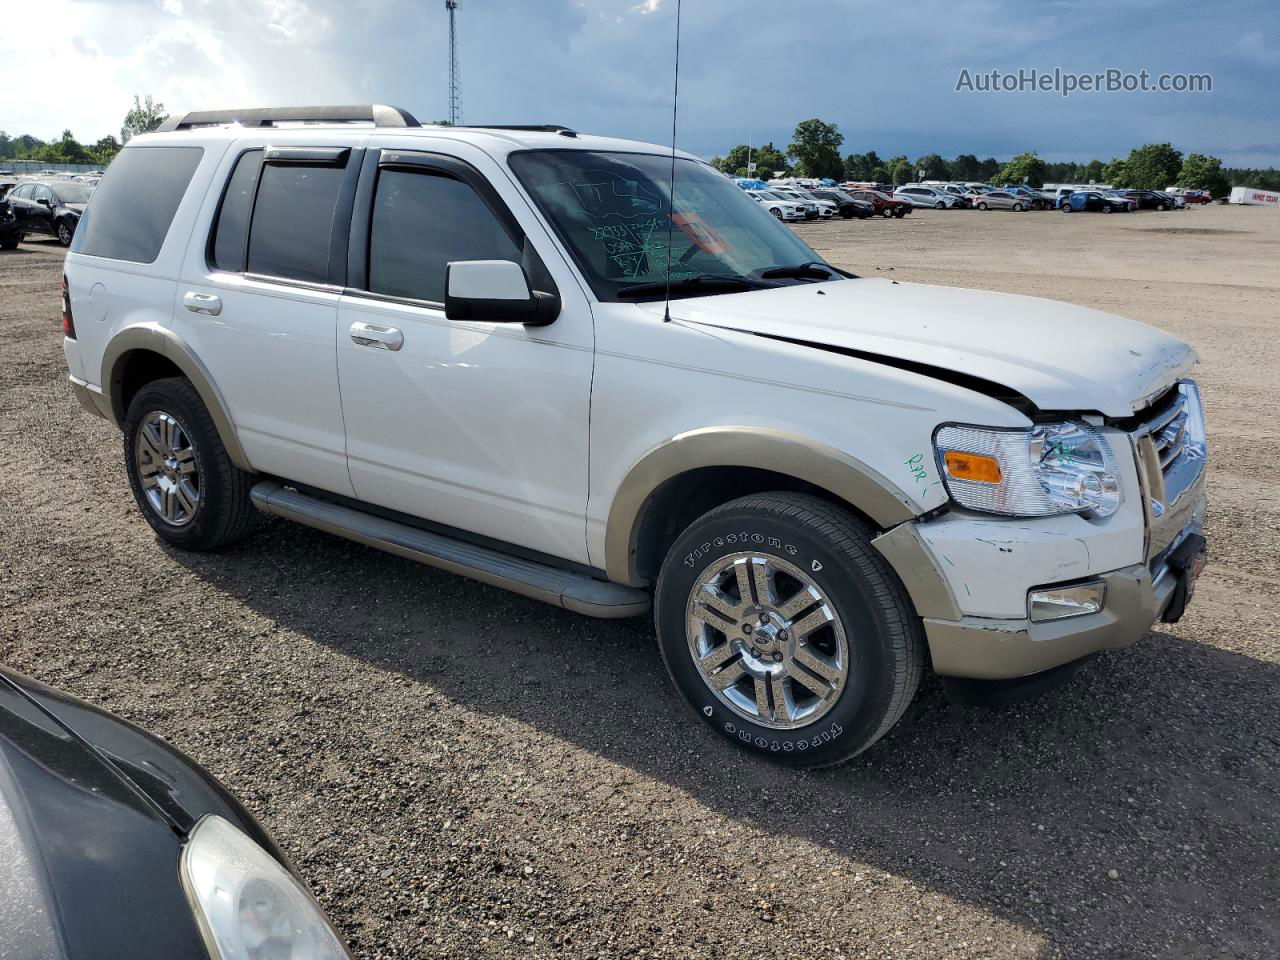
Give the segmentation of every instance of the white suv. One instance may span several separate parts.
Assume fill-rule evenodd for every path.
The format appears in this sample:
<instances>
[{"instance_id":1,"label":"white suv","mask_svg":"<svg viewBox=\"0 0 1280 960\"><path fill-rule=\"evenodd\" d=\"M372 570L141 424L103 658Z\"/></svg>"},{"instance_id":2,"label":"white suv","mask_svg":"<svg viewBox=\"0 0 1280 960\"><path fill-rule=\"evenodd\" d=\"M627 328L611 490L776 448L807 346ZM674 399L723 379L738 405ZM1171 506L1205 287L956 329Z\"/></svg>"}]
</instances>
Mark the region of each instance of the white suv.
<instances>
[{"instance_id":1,"label":"white suv","mask_svg":"<svg viewBox=\"0 0 1280 960\"><path fill-rule=\"evenodd\" d=\"M1096 651L1134 643L1157 618L1180 617L1201 564L1205 434L1189 346L1151 327L1060 302L852 276L830 265L735 185L693 156L678 155L672 211L670 149L556 129L424 127L394 107L191 113L127 144L95 191L65 264L63 325L71 382L84 406L123 427L125 468L142 514L161 538L183 549L210 550L248 533L258 512L281 516L592 616L655 614L659 646L674 682L702 720L739 745L798 765L834 764L876 742L906 710L927 662L955 695L1012 695L1041 687Z\"/></svg>"}]
</instances>

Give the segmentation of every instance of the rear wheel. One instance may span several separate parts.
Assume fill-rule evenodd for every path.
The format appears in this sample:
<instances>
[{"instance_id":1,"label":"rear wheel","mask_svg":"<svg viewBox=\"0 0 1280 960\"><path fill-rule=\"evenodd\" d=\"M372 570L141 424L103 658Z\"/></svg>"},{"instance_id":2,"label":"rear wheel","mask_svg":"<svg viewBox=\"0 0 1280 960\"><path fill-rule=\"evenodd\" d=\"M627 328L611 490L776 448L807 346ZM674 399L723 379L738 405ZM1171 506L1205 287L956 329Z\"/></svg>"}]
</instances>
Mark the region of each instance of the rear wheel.
<instances>
[{"instance_id":1,"label":"rear wheel","mask_svg":"<svg viewBox=\"0 0 1280 960\"><path fill-rule=\"evenodd\" d=\"M665 561L657 584L655 614L660 648L673 682L705 723L740 746L794 766L824 766L841 762L868 748L895 724L915 694L923 662L922 628L901 584L869 542L873 532L853 514L811 495L779 493L746 497L721 506L696 521L677 539Z\"/></svg>"},{"instance_id":2,"label":"rear wheel","mask_svg":"<svg viewBox=\"0 0 1280 960\"><path fill-rule=\"evenodd\" d=\"M15 235L0 242L0 249L7 250L12 250L17 248L22 239L22 235Z\"/></svg>"},{"instance_id":3,"label":"rear wheel","mask_svg":"<svg viewBox=\"0 0 1280 960\"><path fill-rule=\"evenodd\" d=\"M131 490L145 518L159 537L180 548L199 551L215 549L246 534L257 518L249 494L255 477L233 465L208 411L196 390L186 378L166 378L147 384L133 397L124 424L124 454Z\"/></svg>"}]
</instances>

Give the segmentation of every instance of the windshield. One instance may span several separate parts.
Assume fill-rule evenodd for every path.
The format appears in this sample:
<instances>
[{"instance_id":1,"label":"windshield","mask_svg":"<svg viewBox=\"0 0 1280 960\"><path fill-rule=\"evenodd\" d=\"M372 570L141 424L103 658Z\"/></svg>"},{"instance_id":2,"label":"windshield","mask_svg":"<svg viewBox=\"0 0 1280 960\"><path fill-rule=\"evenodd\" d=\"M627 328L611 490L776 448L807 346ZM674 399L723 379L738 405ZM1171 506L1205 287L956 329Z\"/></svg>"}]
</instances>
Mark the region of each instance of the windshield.
<instances>
[{"instance_id":1,"label":"windshield","mask_svg":"<svg viewBox=\"0 0 1280 960\"><path fill-rule=\"evenodd\" d=\"M59 183L50 187L61 202L66 203L87 203L93 188L89 185L74 183Z\"/></svg>"},{"instance_id":2,"label":"windshield","mask_svg":"<svg viewBox=\"0 0 1280 960\"><path fill-rule=\"evenodd\" d=\"M671 157L659 155L549 149L515 154L509 159L511 167L568 246L599 300L663 299L663 292L619 295L621 289L665 282L669 264L672 284L699 277L736 278L758 282L766 271L824 260L731 181L698 162L677 158L674 213L670 201ZM808 282L812 277L774 279L760 285ZM689 283L681 293L692 296L697 286Z\"/></svg>"}]
</instances>

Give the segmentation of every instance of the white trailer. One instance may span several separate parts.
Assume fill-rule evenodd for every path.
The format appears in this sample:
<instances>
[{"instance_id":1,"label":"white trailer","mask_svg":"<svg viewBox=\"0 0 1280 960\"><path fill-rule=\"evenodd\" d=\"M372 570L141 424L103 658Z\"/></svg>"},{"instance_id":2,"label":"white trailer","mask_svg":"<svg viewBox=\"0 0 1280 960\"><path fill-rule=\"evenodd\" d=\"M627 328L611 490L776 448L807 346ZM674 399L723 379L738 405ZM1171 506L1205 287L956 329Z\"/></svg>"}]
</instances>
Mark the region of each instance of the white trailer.
<instances>
[{"instance_id":1,"label":"white trailer","mask_svg":"<svg viewBox=\"0 0 1280 960\"><path fill-rule=\"evenodd\" d=\"M1230 203L1265 206L1280 208L1280 193L1247 187L1233 187L1228 198Z\"/></svg>"}]
</instances>

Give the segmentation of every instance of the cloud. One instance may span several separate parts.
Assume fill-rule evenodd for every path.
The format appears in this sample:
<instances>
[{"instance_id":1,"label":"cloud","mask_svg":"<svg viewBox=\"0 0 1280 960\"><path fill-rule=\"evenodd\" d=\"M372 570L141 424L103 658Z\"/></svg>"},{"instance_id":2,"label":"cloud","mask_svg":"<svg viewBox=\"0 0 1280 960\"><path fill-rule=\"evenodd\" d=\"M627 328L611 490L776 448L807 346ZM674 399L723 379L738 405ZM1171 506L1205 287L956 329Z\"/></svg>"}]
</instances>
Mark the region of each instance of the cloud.
<instances>
[{"instance_id":1,"label":"cloud","mask_svg":"<svg viewBox=\"0 0 1280 960\"><path fill-rule=\"evenodd\" d=\"M787 0L787 24L764 23L741 0L696 0L682 9L679 145L707 157L743 142L787 144L797 121L814 116L840 124L847 152L1008 155L1031 148L1053 156L1106 159L1148 140L1227 155L1251 145L1280 143L1280 118L1273 109L1280 6L1249 0L1227 21L1247 24L1234 35L1217 28L1213 43L1148 0L1054 0L1037 8L1007 0L916 0L908 22L886 23L871 0ZM41 0L41 16L62 26L56 35L0 33L0 90L23 90L39 76L39 95L0 99L0 129L56 137L66 126L87 141L117 130L135 94L156 96L171 111L287 104L377 102L398 104L428 122L448 115L448 18L439 0L87 0ZM458 16L464 122L557 122L582 130L662 143L670 137L674 17L670 0L462 0ZM1150 95L956 94L958 71L1056 67L1075 72L1117 69L1213 73L1212 95Z\"/></svg>"}]
</instances>

